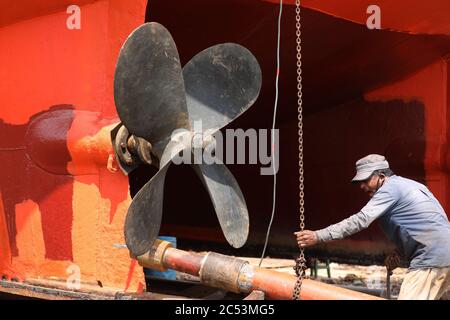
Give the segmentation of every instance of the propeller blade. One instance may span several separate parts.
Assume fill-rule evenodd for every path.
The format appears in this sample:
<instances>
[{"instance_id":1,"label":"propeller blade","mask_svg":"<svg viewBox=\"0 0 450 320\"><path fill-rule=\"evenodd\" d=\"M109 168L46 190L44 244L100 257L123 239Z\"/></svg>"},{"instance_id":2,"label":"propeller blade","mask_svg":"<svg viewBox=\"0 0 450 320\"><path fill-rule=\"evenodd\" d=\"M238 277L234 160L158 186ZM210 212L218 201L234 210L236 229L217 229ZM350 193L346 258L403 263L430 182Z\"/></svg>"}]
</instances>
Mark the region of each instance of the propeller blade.
<instances>
[{"instance_id":1,"label":"propeller blade","mask_svg":"<svg viewBox=\"0 0 450 320\"><path fill-rule=\"evenodd\" d=\"M171 163L169 162L159 170L139 191L135 196L128 210L125 222L125 239L128 248L135 257L139 256L150 250L159 233L161 223L163 208L163 198L164 184L167 171Z\"/></svg>"},{"instance_id":2,"label":"propeller blade","mask_svg":"<svg viewBox=\"0 0 450 320\"><path fill-rule=\"evenodd\" d=\"M249 219L248 212L245 200L240 188L237 182L232 174L224 164L198 164L193 167L197 174L201 179L209 194L213 204L221 227L227 241L235 248L239 248L243 246L247 239L249 231Z\"/></svg>"},{"instance_id":3,"label":"propeller blade","mask_svg":"<svg viewBox=\"0 0 450 320\"><path fill-rule=\"evenodd\" d=\"M169 141L165 150L160 159L160 168L156 174L144 185L134 197L128 210L125 222L125 239L128 248L135 257L139 256L150 250L159 233L162 218L163 208L163 200L164 184L167 171L172 161L173 156L183 151L186 146L176 141Z\"/></svg>"},{"instance_id":4,"label":"propeller blade","mask_svg":"<svg viewBox=\"0 0 450 320\"><path fill-rule=\"evenodd\" d=\"M183 73L189 117L192 128L194 121L202 120L202 131L210 129L217 130L225 126L247 110L256 100L260 91L262 79L260 67L256 59L249 50L237 44L227 43L210 47L197 54L183 68Z\"/></svg>"},{"instance_id":5,"label":"propeller blade","mask_svg":"<svg viewBox=\"0 0 450 320\"><path fill-rule=\"evenodd\" d=\"M237 118L255 102L261 88L261 69L256 59L250 51L242 46L232 43L224 43L207 48L192 58L183 68L184 85L186 92L186 99L190 122L192 128L194 121L202 120L202 130L212 129L218 130Z\"/></svg>"},{"instance_id":6,"label":"propeller blade","mask_svg":"<svg viewBox=\"0 0 450 320\"><path fill-rule=\"evenodd\" d=\"M133 31L126 41L121 49L115 71L114 88L115 103L119 117L130 133L151 142L153 146L153 152L159 157L175 129L190 128L187 110L183 78L177 48L168 30L160 24L154 22L144 24Z\"/></svg>"}]
</instances>

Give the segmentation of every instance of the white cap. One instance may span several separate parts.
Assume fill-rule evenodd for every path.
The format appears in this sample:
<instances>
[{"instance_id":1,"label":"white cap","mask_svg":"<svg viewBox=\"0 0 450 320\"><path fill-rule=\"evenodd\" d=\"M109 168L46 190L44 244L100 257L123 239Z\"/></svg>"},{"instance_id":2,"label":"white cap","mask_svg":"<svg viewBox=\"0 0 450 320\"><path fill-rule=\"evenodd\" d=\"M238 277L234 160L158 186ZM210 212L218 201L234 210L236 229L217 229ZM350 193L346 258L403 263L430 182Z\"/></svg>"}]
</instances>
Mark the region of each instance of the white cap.
<instances>
[{"instance_id":1,"label":"white cap","mask_svg":"<svg viewBox=\"0 0 450 320\"><path fill-rule=\"evenodd\" d=\"M363 181L369 178L375 170L387 169L389 168L389 164L385 157L381 155L375 154L371 154L361 159L356 162L356 174L352 181L353 182Z\"/></svg>"}]
</instances>

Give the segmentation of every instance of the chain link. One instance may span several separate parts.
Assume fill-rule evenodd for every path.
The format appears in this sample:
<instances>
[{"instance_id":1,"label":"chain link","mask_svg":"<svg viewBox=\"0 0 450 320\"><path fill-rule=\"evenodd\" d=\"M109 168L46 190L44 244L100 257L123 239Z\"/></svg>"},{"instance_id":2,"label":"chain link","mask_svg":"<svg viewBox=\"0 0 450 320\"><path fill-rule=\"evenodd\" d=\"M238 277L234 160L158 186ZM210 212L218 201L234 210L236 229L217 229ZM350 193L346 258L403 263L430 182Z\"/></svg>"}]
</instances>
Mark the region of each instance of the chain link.
<instances>
[{"instance_id":1,"label":"chain link","mask_svg":"<svg viewBox=\"0 0 450 320\"><path fill-rule=\"evenodd\" d=\"M303 231L305 227L304 204L305 204L304 197L304 175L303 152L303 117L302 94L302 77L301 32L300 1L301 0L296 0L295 4L296 20L296 29L297 73L298 121L298 146L299 156L298 160L299 168L299 210L300 214L299 218L300 222L300 231ZM298 300L300 296L301 288L304 277L305 279L306 261L304 252L304 248L300 248L300 252L299 257L295 259L296 264L294 268L297 278L293 293L293 300Z\"/></svg>"}]
</instances>

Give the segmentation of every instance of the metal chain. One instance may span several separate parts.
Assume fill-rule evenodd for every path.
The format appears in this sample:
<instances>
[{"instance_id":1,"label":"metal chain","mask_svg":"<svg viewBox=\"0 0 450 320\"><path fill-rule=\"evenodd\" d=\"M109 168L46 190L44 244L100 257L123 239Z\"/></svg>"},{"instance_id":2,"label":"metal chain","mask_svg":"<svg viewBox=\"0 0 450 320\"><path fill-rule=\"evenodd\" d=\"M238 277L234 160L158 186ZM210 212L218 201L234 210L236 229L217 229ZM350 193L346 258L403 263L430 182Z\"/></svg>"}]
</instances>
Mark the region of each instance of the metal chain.
<instances>
[{"instance_id":1,"label":"metal chain","mask_svg":"<svg viewBox=\"0 0 450 320\"><path fill-rule=\"evenodd\" d=\"M303 117L302 94L302 78L301 31L300 8L300 0L296 0L295 5L296 3L296 35L297 67L297 74L298 118L298 144L299 156L298 160L299 168L299 210L300 214L299 218L300 222L300 231L303 231L305 227L304 204L304 175L303 152ZM293 300L298 300L300 296L301 288L304 277L305 279L306 261L304 252L304 248L300 248L300 252L299 257L295 259L296 264L294 268L297 278L293 293Z\"/></svg>"}]
</instances>

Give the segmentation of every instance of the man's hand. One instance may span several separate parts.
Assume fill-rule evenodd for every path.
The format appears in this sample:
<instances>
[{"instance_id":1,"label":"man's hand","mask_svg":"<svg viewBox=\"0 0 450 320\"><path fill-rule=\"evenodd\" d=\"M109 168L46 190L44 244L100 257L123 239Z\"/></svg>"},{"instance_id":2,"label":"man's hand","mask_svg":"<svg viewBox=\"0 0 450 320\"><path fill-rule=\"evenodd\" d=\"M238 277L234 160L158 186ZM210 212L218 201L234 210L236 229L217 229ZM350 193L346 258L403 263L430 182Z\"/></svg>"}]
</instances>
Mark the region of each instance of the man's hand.
<instances>
[{"instance_id":1,"label":"man's hand","mask_svg":"<svg viewBox=\"0 0 450 320\"><path fill-rule=\"evenodd\" d=\"M384 263L388 270L389 271L391 271L397 268L400 264L400 256L398 252L396 251L395 251L386 257Z\"/></svg>"},{"instance_id":2,"label":"man's hand","mask_svg":"<svg viewBox=\"0 0 450 320\"><path fill-rule=\"evenodd\" d=\"M294 235L296 235L298 245L300 248L312 246L317 244L318 240L317 235L315 231L307 230L302 231L294 232Z\"/></svg>"}]
</instances>

